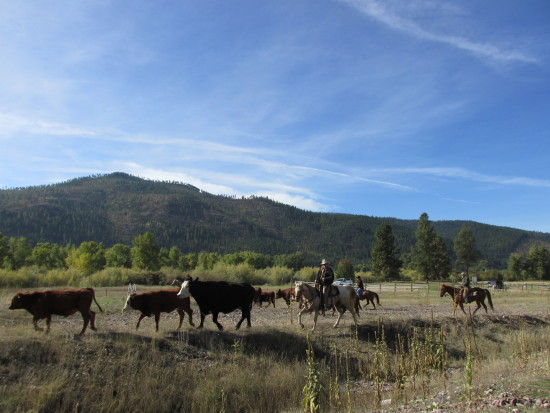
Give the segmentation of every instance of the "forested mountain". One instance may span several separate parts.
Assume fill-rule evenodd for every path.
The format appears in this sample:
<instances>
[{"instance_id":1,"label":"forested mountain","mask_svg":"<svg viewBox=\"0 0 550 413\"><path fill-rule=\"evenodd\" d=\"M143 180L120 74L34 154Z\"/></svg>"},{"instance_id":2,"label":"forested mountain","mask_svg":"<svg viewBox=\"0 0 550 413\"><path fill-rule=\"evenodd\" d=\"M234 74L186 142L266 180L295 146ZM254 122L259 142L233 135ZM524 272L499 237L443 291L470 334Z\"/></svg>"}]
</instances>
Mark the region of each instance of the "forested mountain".
<instances>
[{"instance_id":1,"label":"forested mountain","mask_svg":"<svg viewBox=\"0 0 550 413\"><path fill-rule=\"evenodd\" d=\"M135 236L151 231L160 247L176 246L184 253L205 251L225 254L242 251L252 251L272 255L302 252L316 262L318 258L324 256L334 259L348 258L356 263L369 261L376 228L383 223L390 223L401 253L408 253L414 244L417 221L343 214L309 212L260 197L241 199L209 194L189 185L179 183L150 181L122 173L80 178L54 185L14 189L0 190L0 232L9 237L25 237L30 243L47 242L78 245L85 241L98 241L109 247L116 243L131 244ZM524 252L534 243L550 244L550 234L462 221L434 221L433 226L452 252L452 242L462 225L467 223L474 235L482 257L494 268L504 268L511 252Z\"/></svg>"}]
</instances>

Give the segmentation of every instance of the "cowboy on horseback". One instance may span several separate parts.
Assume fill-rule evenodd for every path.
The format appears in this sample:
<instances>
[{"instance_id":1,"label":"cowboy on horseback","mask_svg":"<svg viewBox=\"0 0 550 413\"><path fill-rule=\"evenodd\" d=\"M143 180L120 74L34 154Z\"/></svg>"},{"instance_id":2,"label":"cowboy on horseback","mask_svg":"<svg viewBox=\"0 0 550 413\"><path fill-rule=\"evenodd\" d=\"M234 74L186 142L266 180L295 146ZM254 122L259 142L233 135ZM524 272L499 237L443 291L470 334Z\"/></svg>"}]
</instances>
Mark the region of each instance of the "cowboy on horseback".
<instances>
[{"instance_id":1,"label":"cowboy on horseback","mask_svg":"<svg viewBox=\"0 0 550 413\"><path fill-rule=\"evenodd\" d=\"M463 272L461 274L461 279L462 295L465 303L469 303L468 296L468 295L470 287L470 281L468 276L467 273Z\"/></svg>"},{"instance_id":2,"label":"cowboy on horseback","mask_svg":"<svg viewBox=\"0 0 550 413\"><path fill-rule=\"evenodd\" d=\"M358 275L356 278L356 293L358 297L361 297L361 295L364 290L364 284L361 278L362 277Z\"/></svg>"},{"instance_id":3,"label":"cowboy on horseback","mask_svg":"<svg viewBox=\"0 0 550 413\"><path fill-rule=\"evenodd\" d=\"M320 294L321 302L321 306L324 314L325 306L324 297L325 293L330 291L330 287L334 280L334 272L327 259L322 259L321 267L318 272L315 279L315 287L319 290Z\"/></svg>"}]
</instances>

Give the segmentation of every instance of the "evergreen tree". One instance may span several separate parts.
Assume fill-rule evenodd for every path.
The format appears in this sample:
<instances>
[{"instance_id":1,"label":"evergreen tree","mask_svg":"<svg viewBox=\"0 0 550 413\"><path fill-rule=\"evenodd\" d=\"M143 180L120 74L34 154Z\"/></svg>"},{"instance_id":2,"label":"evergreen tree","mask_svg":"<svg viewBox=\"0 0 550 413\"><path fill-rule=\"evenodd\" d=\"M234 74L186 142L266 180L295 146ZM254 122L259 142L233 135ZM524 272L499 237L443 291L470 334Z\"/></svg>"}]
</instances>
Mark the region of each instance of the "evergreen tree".
<instances>
[{"instance_id":1,"label":"evergreen tree","mask_svg":"<svg viewBox=\"0 0 550 413\"><path fill-rule=\"evenodd\" d=\"M412 257L415 268L421 273L426 281L447 277L451 270L450 259L443 240L435 231L431 225L427 213L423 213L420 217L417 229L415 234L417 239L416 244L412 250Z\"/></svg>"},{"instance_id":2,"label":"evergreen tree","mask_svg":"<svg viewBox=\"0 0 550 413\"><path fill-rule=\"evenodd\" d=\"M371 268L374 276L381 277L387 279L394 279L399 277L400 269L404 263L396 256L399 254L399 250L395 244L395 238L393 234L391 226L388 224L382 224L375 230L375 241L371 253Z\"/></svg>"},{"instance_id":3,"label":"evergreen tree","mask_svg":"<svg viewBox=\"0 0 550 413\"><path fill-rule=\"evenodd\" d=\"M469 274L469 270L479 259L480 255L476 247L476 241L472 233L467 225L463 225L454 240L454 250L457 256L457 264L460 266Z\"/></svg>"},{"instance_id":4,"label":"evergreen tree","mask_svg":"<svg viewBox=\"0 0 550 413\"><path fill-rule=\"evenodd\" d=\"M157 271L161 268L159 256L160 249L156 243L153 236L149 231L136 237L133 241L133 248L131 249L132 261L132 265L140 269L144 269L152 271Z\"/></svg>"}]
</instances>

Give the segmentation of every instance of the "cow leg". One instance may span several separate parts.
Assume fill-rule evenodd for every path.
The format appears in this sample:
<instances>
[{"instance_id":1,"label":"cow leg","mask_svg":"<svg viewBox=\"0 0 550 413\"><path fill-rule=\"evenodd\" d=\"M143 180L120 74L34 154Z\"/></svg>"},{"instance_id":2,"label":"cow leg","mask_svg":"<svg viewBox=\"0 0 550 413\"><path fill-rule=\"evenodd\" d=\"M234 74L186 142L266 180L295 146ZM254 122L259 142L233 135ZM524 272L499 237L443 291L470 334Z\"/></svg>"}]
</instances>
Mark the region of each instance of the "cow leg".
<instances>
[{"instance_id":1,"label":"cow leg","mask_svg":"<svg viewBox=\"0 0 550 413\"><path fill-rule=\"evenodd\" d=\"M90 315L90 328L94 331L96 331L97 330L95 326L95 319L96 313L93 311L91 310L89 311Z\"/></svg>"},{"instance_id":2,"label":"cow leg","mask_svg":"<svg viewBox=\"0 0 550 413\"><path fill-rule=\"evenodd\" d=\"M179 324L177 328L178 331L180 329L184 319L185 314L181 308L177 308L177 312L178 312L180 318L179 320Z\"/></svg>"},{"instance_id":3,"label":"cow leg","mask_svg":"<svg viewBox=\"0 0 550 413\"><path fill-rule=\"evenodd\" d=\"M140 323L142 319L146 317L146 315L142 313L141 313L136 326L136 331L139 327Z\"/></svg>"},{"instance_id":4,"label":"cow leg","mask_svg":"<svg viewBox=\"0 0 550 413\"><path fill-rule=\"evenodd\" d=\"M218 312L213 312L212 315L213 322L214 322L220 331L224 330L223 329L223 326L217 321L218 317Z\"/></svg>"},{"instance_id":5,"label":"cow leg","mask_svg":"<svg viewBox=\"0 0 550 413\"><path fill-rule=\"evenodd\" d=\"M159 328L160 312L158 312L154 314L154 317L156 326L156 330L158 333ZM180 324L181 326L181 322L180 320Z\"/></svg>"},{"instance_id":6,"label":"cow leg","mask_svg":"<svg viewBox=\"0 0 550 413\"><path fill-rule=\"evenodd\" d=\"M81 331L78 335L80 336L80 335L84 334L85 331L90 321L90 317L89 314L83 313L81 313L83 318L83 327Z\"/></svg>"},{"instance_id":7,"label":"cow leg","mask_svg":"<svg viewBox=\"0 0 550 413\"><path fill-rule=\"evenodd\" d=\"M242 310L242 316L238 323L237 322L236 329L238 330L245 319L247 320L247 328L250 328L251 326L250 315L250 311L248 311Z\"/></svg>"},{"instance_id":8,"label":"cow leg","mask_svg":"<svg viewBox=\"0 0 550 413\"><path fill-rule=\"evenodd\" d=\"M46 323L47 327L46 329L46 333L49 333L50 332L51 316L50 314L46 319Z\"/></svg>"},{"instance_id":9,"label":"cow leg","mask_svg":"<svg viewBox=\"0 0 550 413\"><path fill-rule=\"evenodd\" d=\"M193 311L189 308L185 308L184 310L188 315L188 321L190 325L194 327L195 325L192 319Z\"/></svg>"},{"instance_id":10,"label":"cow leg","mask_svg":"<svg viewBox=\"0 0 550 413\"><path fill-rule=\"evenodd\" d=\"M201 318L200 325L196 328L202 329L203 327L204 320L206 315L205 313L201 312Z\"/></svg>"},{"instance_id":11,"label":"cow leg","mask_svg":"<svg viewBox=\"0 0 550 413\"><path fill-rule=\"evenodd\" d=\"M38 331L43 331L43 328L39 327L38 324L38 323L40 319L36 317L34 317L33 320L33 325L35 330Z\"/></svg>"}]
</instances>

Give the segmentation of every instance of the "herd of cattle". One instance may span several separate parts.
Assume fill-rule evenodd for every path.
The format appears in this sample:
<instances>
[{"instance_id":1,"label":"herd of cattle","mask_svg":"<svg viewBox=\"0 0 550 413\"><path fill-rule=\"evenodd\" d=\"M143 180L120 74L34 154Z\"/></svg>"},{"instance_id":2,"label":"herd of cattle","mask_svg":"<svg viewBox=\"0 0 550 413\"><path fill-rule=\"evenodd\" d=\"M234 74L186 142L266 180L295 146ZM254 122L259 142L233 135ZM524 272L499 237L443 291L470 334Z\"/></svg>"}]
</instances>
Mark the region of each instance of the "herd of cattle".
<instances>
[{"instance_id":1,"label":"herd of cattle","mask_svg":"<svg viewBox=\"0 0 550 413\"><path fill-rule=\"evenodd\" d=\"M218 321L219 312L227 314L240 308L242 315L236 326L237 330L245 319L251 327L250 313L254 302L261 307L264 302L275 307L275 300L282 298L289 307L291 302L296 299L295 288L280 289L276 291L264 291L247 283L236 283L221 281L201 281L187 277L185 281L174 280L173 285L177 285L178 289L166 289L137 293L135 285L129 286L127 299L123 310L136 310L140 313L136 327L137 330L142 319L154 315L157 332L161 313L170 313L176 310L179 315L179 330L187 312L189 325L194 326L190 298L193 297L199 307L201 320L198 328L202 328L206 315L212 314L212 319L220 331L224 328ZM9 309L24 309L33 315L33 325L36 330L44 330L37 325L40 320L45 319L47 327L49 333L52 314L66 317L80 311L84 323L80 335L84 334L89 323L92 330L96 330L95 323L95 312L91 310L92 301L95 302L100 311L104 312L96 301L94 290L90 288L76 289L20 292L15 295Z\"/></svg>"}]
</instances>

